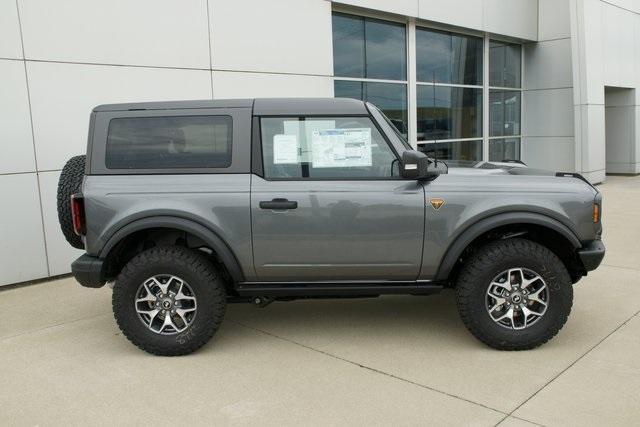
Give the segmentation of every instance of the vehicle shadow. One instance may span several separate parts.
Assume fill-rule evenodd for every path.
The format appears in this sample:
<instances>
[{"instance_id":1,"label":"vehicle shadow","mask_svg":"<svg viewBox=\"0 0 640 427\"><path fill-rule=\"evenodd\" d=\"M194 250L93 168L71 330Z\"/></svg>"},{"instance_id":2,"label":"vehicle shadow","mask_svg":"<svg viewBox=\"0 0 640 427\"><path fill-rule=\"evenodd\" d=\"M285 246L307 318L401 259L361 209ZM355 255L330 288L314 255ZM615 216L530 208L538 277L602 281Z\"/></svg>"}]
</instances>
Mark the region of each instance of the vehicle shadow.
<instances>
[{"instance_id":1,"label":"vehicle shadow","mask_svg":"<svg viewBox=\"0 0 640 427\"><path fill-rule=\"evenodd\" d=\"M452 290L446 290L437 295L427 296L384 296L377 298L355 299L311 299L286 302L275 302L264 308L260 308L247 304L232 304L228 306L226 321L306 346L321 347L337 343L347 344L356 341L362 343L380 344L385 340L392 342L412 340L412 342L437 345L437 342L446 341L448 346L475 347L479 344L467 331L459 318Z\"/></svg>"}]
</instances>

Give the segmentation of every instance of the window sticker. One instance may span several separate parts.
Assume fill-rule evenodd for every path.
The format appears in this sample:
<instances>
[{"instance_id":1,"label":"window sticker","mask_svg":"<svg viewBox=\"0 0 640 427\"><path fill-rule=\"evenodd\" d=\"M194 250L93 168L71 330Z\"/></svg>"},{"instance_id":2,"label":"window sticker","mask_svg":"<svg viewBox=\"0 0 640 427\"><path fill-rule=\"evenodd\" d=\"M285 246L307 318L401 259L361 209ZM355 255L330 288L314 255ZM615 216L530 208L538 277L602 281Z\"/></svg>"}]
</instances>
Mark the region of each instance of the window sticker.
<instances>
[{"instance_id":1,"label":"window sticker","mask_svg":"<svg viewBox=\"0 0 640 427\"><path fill-rule=\"evenodd\" d=\"M274 135L273 144L273 164L294 164L298 163L299 147L297 135L283 134Z\"/></svg>"},{"instance_id":2,"label":"window sticker","mask_svg":"<svg viewBox=\"0 0 640 427\"><path fill-rule=\"evenodd\" d=\"M371 128L355 128L351 129L332 129L313 131L312 136L312 151L313 167L318 168L366 166L372 166L372 155L371 132Z\"/></svg>"}]
</instances>

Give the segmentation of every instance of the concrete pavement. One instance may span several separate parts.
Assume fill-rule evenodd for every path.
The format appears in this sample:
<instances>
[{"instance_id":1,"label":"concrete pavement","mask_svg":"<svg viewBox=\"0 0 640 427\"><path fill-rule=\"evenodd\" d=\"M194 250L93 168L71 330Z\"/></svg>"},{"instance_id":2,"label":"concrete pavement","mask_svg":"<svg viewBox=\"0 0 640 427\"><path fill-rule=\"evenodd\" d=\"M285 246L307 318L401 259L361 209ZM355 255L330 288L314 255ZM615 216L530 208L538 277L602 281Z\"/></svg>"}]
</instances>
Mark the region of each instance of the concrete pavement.
<instances>
[{"instance_id":1,"label":"concrete pavement","mask_svg":"<svg viewBox=\"0 0 640 427\"><path fill-rule=\"evenodd\" d=\"M142 353L121 335L111 314L110 289L85 290L69 278L0 292L0 425L118 424L179 424L352 425L478 425L482 426L571 425L640 425L640 215L640 177L609 177L600 188L604 195L604 238L608 250L603 266L576 285L573 315L559 335L545 346L529 352L501 352L489 349L474 339L459 321L451 291L429 297L389 297L361 300L327 300L275 303L262 310L246 305L231 305L222 328L213 340L199 352L183 358L159 358Z\"/></svg>"}]
</instances>

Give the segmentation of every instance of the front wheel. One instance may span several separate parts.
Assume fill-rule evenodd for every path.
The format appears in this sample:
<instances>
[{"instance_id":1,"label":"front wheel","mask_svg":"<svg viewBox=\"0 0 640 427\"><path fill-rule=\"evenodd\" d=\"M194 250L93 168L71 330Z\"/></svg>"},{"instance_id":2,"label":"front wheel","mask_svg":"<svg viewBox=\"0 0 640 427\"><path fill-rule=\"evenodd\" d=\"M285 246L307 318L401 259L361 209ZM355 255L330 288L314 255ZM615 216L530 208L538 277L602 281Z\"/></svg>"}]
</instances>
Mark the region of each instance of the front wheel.
<instances>
[{"instance_id":1,"label":"front wheel","mask_svg":"<svg viewBox=\"0 0 640 427\"><path fill-rule=\"evenodd\" d=\"M213 264L200 253L183 247L167 246L153 248L140 253L128 262L116 279L112 299L114 315L120 329L130 341L143 350L156 355L173 356L189 354L207 343L220 326L225 312L226 304L226 295L225 288Z\"/></svg>"},{"instance_id":2,"label":"front wheel","mask_svg":"<svg viewBox=\"0 0 640 427\"><path fill-rule=\"evenodd\" d=\"M462 268L456 286L456 294L458 309L465 325L474 336L491 347L502 350L525 350L540 346L555 336L565 323L571 311L573 296L572 284L566 268L562 262L555 254L545 247L529 240L515 238L490 243L478 250Z\"/></svg>"}]
</instances>

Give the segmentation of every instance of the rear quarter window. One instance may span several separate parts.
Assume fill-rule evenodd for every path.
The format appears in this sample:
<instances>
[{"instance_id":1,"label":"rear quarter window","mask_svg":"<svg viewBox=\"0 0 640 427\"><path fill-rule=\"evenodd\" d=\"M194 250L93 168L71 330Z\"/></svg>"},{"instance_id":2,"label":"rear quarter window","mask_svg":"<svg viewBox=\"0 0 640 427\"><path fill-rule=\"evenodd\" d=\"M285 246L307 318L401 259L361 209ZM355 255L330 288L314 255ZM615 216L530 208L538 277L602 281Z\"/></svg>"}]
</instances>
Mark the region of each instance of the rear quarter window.
<instances>
[{"instance_id":1,"label":"rear quarter window","mask_svg":"<svg viewBox=\"0 0 640 427\"><path fill-rule=\"evenodd\" d=\"M232 148L232 118L228 116L199 116L140 117L116 118L109 121L105 157L105 164L108 169L178 169L201 168L225 168L231 166Z\"/></svg>"}]
</instances>

